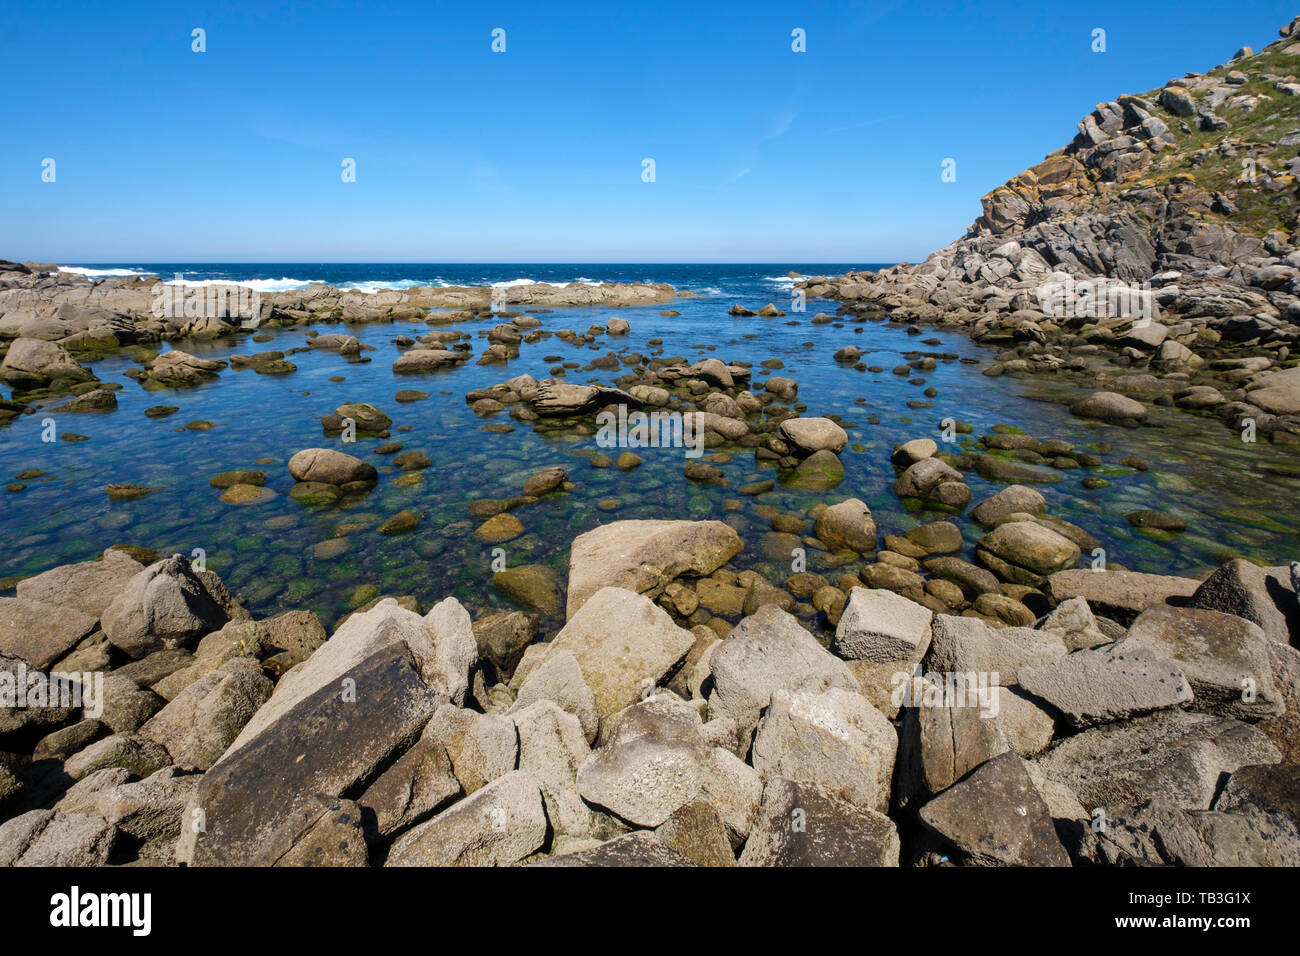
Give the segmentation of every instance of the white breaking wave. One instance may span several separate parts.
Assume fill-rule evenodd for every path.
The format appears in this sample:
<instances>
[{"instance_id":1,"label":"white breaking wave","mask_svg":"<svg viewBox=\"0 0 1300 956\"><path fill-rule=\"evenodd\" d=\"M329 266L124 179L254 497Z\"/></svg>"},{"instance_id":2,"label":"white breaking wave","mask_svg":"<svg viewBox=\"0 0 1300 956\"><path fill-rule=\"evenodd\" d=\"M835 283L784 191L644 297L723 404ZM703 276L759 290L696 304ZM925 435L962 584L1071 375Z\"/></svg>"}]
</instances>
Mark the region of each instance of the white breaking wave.
<instances>
[{"instance_id":1,"label":"white breaking wave","mask_svg":"<svg viewBox=\"0 0 1300 956\"><path fill-rule=\"evenodd\" d=\"M766 281L785 288L793 288L795 282L800 280L786 276L771 276L769 277L764 277L764 281Z\"/></svg>"},{"instance_id":2,"label":"white breaking wave","mask_svg":"<svg viewBox=\"0 0 1300 956\"><path fill-rule=\"evenodd\" d=\"M355 291L367 294L371 294L386 291L398 291L415 287L436 284L442 287L447 287L447 283L437 280L432 283L424 280L408 279L390 281L378 280L345 283L337 287L341 290L348 291Z\"/></svg>"},{"instance_id":3,"label":"white breaking wave","mask_svg":"<svg viewBox=\"0 0 1300 956\"><path fill-rule=\"evenodd\" d=\"M578 284L594 286L601 286L605 284L584 277L580 277L570 282L544 282L528 278L521 278L491 283L491 288L511 288L525 285L540 284L559 288L571 284Z\"/></svg>"},{"instance_id":4,"label":"white breaking wave","mask_svg":"<svg viewBox=\"0 0 1300 956\"><path fill-rule=\"evenodd\" d=\"M264 293L299 291L324 280L310 280L283 276L279 278L245 279L217 278L196 279L176 278L163 279L165 285L192 287L225 286L238 286ZM393 290L397 291L423 286L447 288L459 285L441 278L429 280L406 278L395 280L364 280L344 282L336 286L342 291L353 291L369 294ZM84 267L60 267L59 271L91 277L117 277L146 276L156 274L137 269L119 268L96 269ZM586 277L579 277L569 282L542 282L528 277L490 283L491 288L505 289L532 284L547 285L558 288L570 284L601 286L606 284Z\"/></svg>"},{"instance_id":5,"label":"white breaking wave","mask_svg":"<svg viewBox=\"0 0 1300 956\"><path fill-rule=\"evenodd\" d=\"M90 277L119 277L142 276L151 274L140 270L119 268L97 269L82 267L61 267L57 270L61 273L75 274Z\"/></svg>"}]
</instances>

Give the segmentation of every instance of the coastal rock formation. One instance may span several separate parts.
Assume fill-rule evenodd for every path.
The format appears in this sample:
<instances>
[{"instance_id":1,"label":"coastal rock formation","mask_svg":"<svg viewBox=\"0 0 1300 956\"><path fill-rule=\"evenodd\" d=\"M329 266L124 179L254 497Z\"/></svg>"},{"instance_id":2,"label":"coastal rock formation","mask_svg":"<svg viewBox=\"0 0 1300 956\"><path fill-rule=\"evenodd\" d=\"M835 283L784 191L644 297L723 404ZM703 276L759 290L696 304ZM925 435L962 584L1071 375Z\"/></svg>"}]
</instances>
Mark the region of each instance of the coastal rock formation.
<instances>
[{"instance_id":1,"label":"coastal rock formation","mask_svg":"<svg viewBox=\"0 0 1300 956\"><path fill-rule=\"evenodd\" d=\"M836 589L808 571L766 591L755 573L725 571L739 539L693 522L619 522L604 529L604 547L653 539L653 549L619 574L644 573L664 607L625 587L602 586L543 644L529 618L514 611L473 622L459 602L448 598L423 616L389 598L348 617L327 642L316 619L293 612L260 622L243 618L218 579L175 556L146 568L119 552L32 578L16 603L72 628L47 647L22 646L4 667L56 668L103 634L136 660L112 669L104 712L95 718L75 707L4 710L0 741L41 757L15 769L0 834L0 863L97 865L129 859L197 865L473 865L668 862L705 864L852 863L889 866L941 857L962 865L1052 865L1225 860L1267 866L1300 858L1284 754L1273 738L1299 702L1295 666L1251 616L1295 641L1287 618L1249 572L1228 563L1208 583L1123 572L1057 571L1044 578L1061 603L1032 627L941 613L892 590L851 588L829 651L778 599ZM1043 571L1074 544L1013 511L987 535L989 548ZM749 612L730 632L675 624L689 589L699 603ZM805 829L780 824L794 805L821 809ZM1100 807L1113 823L1101 834L1072 825ZM978 589L981 569L928 565ZM1098 618L1081 595L1078 577L1115 618ZM1238 613L1168 603L1194 594ZM181 826L200 809L206 828ZM1179 844L1151 838L1150 824Z\"/></svg>"},{"instance_id":2,"label":"coastal rock formation","mask_svg":"<svg viewBox=\"0 0 1300 956\"><path fill-rule=\"evenodd\" d=\"M1080 122L1070 143L982 198L983 211L962 237L918 263L795 282L808 295L841 299L850 315L887 309L893 322L963 326L978 340L1003 350L986 374L1037 372L1059 375L1089 392L1067 401L1075 415L1132 425L1149 417L1143 403L1109 386L1134 369L1171 377L1171 392L1194 387L1242 389L1239 399L1205 405L1233 429L1246 419L1266 434L1300 435L1300 397L1294 368L1279 367L1300 343L1300 253L1296 243L1296 173L1300 173L1292 105L1297 56L1294 22L1280 29L1281 40L1203 73L1190 73L1158 89L1101 103Z\"/></svg>"}]
</instances>

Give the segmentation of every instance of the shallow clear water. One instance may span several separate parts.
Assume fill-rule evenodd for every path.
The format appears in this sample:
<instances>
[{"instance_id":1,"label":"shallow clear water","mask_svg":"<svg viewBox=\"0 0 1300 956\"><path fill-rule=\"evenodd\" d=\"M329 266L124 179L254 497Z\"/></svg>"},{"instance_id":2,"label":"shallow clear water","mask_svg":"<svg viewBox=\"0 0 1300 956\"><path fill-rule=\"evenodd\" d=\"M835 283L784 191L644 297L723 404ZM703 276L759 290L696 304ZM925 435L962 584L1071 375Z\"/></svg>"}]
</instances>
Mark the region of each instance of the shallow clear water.
<instances>
[{"instance_id":1,"label":"shallow clear water","mask_svg":"<svg viewBox=\"0 0 1300 956\"><path fill-rule=\"evenodd\" d=\"M585 329L620 314L631 322L631 335L576 348L551 337L529 346L506 366L467 366L422 376L394 376L395 336L427 331L421 323L370 324L346 328L374 350L368 363L353 364L334 354L310 351L289 356L299 371L279 377L226 369L218 379L194 389L147 392L121 374L133 364L120 355L93 363L101 380L124 382L115 413L55 415L59 429L91 436L87 443L41 442L41 412L0 428L0 477L38 468L48 473L20 493L0 493L0 577L31 573L92 556L118 542L189 554L196 548L257 617L308 606L330 623L352 606L358 586L373 585L379 593L416 595L425 605L453 593L475 612L507 603L490 587L492 547L474 538L467 501L518 495L527 476L548 465L563 464L577 488L514 511L527 533L503 546L508 564L546 563L565 575L570 539L602 523L623 518L719 518L738 528L747 545L736 565L760 567L779 583L790 568L764 564L758 545L770 523L755 510L762 504L801 514L817 502L856 496L869 503L883 534L903 530L929 517L906 514L892 492L891 449L910 437L938 437L939 422L949 417L974 424L974 439L999 422L1083 446L1103 439L1113 445L1100 472L1072 471L1057 485L1039 486L1052 512L1099 537L1111 562L1151 572L1195 573L1230 551L1277 564L1296 555L1298 458L1283 448L1245 443L1216 420L1155 408L1152 427L1130 431L1075 420L1052 398L1074 390L1024 379L983 377L975 366L944 360L916 387L890 371L915 350L990 357L959 333L930 330L918 337L878 323L814 325L808 320L836 303L809 301L807 312L780 318L732 318L725 313L733 300L756 309L770 301L789 309L789 284L777 281L785 267L639 267L611 278L651 279L714 292L659 307L562 309L541 315L544 330ZM611 350L658 353L650 338L663 338L662 354L750 361L761 383L761 360L780 357L810 415L838 412L851 425L844 483L825 495L784 489L754 499L737 493L737 486L776 474L756 464L751 450L736 448L721 466L731 487L694 484L683 477L683 449L635 449L646 462L633 472L594 468L579 453L598 451L595 437L542 435L502 414L481 420L465 405L464 394L523 373L547 377L549 354L584 363ZM287 459L302 447L339 447L380 467L380 485L362 501L341 506L308 506L291 499ZM403 489L370 438L345 447L322 433L319 417L350 401L374 403L394 419L391 439L434 460L422 483ZM241 467L263 470L277 498L248 507L223 504L210 476ZM307 329L273 330L273 342L181 343L186 351L210 358L304 345ZM1188 531L1166 543L1130 529L1122 516L1141 507L1172 511L1188 521ZM395 538L379 534L378 525L403 508L423 514L418 530ZM136 501L109 502L107 483L134 483L160 489ZM851 343L880 374L835 364L831 353ZM582 276L602 281L598 266L556 267L554 282ZM462 267L492 282L516 278L513 267ZM573 371L567 380L610 382L623 371ZM342 536L347 550L331 558L317 557L315 545ZM431 392L426 401L399 405L392 396L403 388ZM974 503L1000 488L968 473ZM1089 472L1109 478L1112 487L1087 492L1079 484ZM143 409L159 403L181 407L169 418L147 419ZM939 390L931 408L909 409L927 385ZM1150 460L1145 474L1117 466L1129 454ZM195 418L217 423L209 432L177 431ZM489 421L514 424L509 435L482 431ZM491 321L450 326L477 336ZM962 522L969 547L982 533L969 521ZM546 279L539 266L518 275ZM677 308L679 317L659 316L660 308ZM841 264L801 271L844 271Z\"/></svg>"}]
</instances>

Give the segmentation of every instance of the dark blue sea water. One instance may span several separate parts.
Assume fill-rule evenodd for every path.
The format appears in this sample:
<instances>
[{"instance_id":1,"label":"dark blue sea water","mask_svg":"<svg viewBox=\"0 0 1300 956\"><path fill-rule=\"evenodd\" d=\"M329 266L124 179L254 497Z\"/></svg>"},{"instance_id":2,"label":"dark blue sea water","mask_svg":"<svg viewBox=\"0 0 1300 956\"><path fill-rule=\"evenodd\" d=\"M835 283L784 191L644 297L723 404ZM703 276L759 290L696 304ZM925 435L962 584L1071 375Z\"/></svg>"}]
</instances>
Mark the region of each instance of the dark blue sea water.
<instances>
[{"instance_id":1,"label":"dark blue sea water","mask_svg":"<svg viewBox=\"0 0 1300 956\"><path fill-rule=\"evenodd\" d=\"M349 331L370 347L359 364L320 350L291 354L298 371L279 377L231 368L197 388L148 392L123 374L137 366L127 352L96 359L92 367L101 380L122 383L115 412L59 415L43 409L0 428L0 485L29 470L43 471L19 493L0 492L0 577L33 574L124 542L189 555L197 549L258 617L297 607L314 608L328 624L373 592L414 595L426 605L454 593L476 614L508 603L490 586L493 548L476 539L469 501L518 495L527 476L548 465L563 464L576 488L514 511L526 532L503 545L508 565L545 564L566 577L569 543L576 534L619 518L716 518L736 526L747 548L735 563L782 582L791 569L762 552L774 511L805 516L813 505L857 496L869 504L882 533L897 533L936 516L907 513L894 494L890 450L910 438L936 436L945 417L973 424L972 441L999 423L1085 447L1110 442L1100 474L1113 483L1100 491L1083 489L1080 469L1041 489L1052 511L1101 539L1109 564L1162 573L1197 573L1230 552L1277 564L1296 556L1300 517L1290 505L1300 488L1300 470L1291 451L1264 443L1246 445L1216 420L1156 406L1151 427L1131 431L1073 419L1064 406L1075 385L980 374L993 355L957 330L928 329L920 337L880 322L811 324L815 312L836 313L836 302L808 300L806 314L790 311L790 271L829 275L880 264L636 265L196 264L90 263L97 274L154 274L187 282L238 281L265 291L323 281L363 290L422 284L474 285L534 281L662 281L696 295L641 308L577 307L541 311L543 330L585 330L618 314L631 323L630 335L574 346L552 337L527 345L506 366L473 364L420 376L395 376L396 336L428 332L424 322L314 325L314 331ZM728 486L695 484L684 477L682 448L637 449L646 462L634 471L592 468L593 436L536 432L504 413L481 419L465 403L465 394L525 373L544 379L562 362L581 364L567 373L568 382L611 382L624 373L584 367L610 350L751 362L760 388L767 359L781 359L810 415L839 414L850 434L843 484L829 493L808 493L782 486L755 498L737 493L739 486L778 475L748 449L729 448L713 458ZM305 447L337 447L375 463L381 478L373 493L343 506L305 505L289 496L288 458ZM346 402L373 402L393 418L392 439L433 459L422 482L405 486L374 438L343 446L322 431L320 418ZM271 341L227 340L176 344L206 358L305 346L310 328L268 329ZM227 505L208 479L219 471L264 469L273 499L254 505ZM1167 509L1188 521L1187 532L1167 542L1130 528L1123 515L1142 508ZM944 356L918 386L890 371L920 350ZM377 529L396 512L410 509L422 516L417 530L392 538ZM134 483L158 489L143 499L113 503L104 492L107 483ZM770 302L790 312L782 318L734 318L726 313L733 301L755 310ZM43 443L42 422L52 414L60 430L88 435L89 441ZM833 362L834 351L856 344L873 372ZM479 355L493 319L449 326L472 335ZM430 399L401 405L393 397L402 388L427 391ZM969 473L975 502L1000 488ZM960 518L969 559L982 529ZM180 406L171 418L146 418L144 409L159 404ZM1117 464L1128 455L1146 458L1151 469L1140 472ZM210 431L186 431L181 426L196 418L216 424ZM515 426L505 434L483 430L494 423Z\"/></svg>"}]
</instances>

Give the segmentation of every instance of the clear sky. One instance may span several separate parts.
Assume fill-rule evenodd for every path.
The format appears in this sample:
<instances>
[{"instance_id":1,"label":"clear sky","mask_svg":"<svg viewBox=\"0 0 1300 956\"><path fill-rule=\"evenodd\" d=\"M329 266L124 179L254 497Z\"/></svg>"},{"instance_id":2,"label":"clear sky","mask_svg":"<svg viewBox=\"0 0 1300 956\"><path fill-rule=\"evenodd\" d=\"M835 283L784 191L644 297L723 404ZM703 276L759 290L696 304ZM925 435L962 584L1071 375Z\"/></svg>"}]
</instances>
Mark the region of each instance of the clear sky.
<instances>
[{"instance_id":1,"label":"clear sky","mask_svg":"<svg viewBox=\"0 0 1300 956\"><path fill-rule=\"evenodd\" d=\"M6 106L0 145L0 257L68 262L179 261L914 261L959 236L979 213L979 197L1071 139L1077 122L1095 103L1225 62L1240 45L1265 46L1296 11L1281 2L901 3L531 2L75 3L7 3L0 21L0 83ZM794 28L806 30L806 53L792 52ZM940 181L946 158L956 160L956 183ZM356 182L342 182L342 162L355 159ZM1106 52L1091 51L1095 28L1105 29ZM195 28L205 30L206 53L192 52ZM495 28L505 30L505 53L491 50ZM655 182L643 182L643 159L655 160ZM55 182L41 181L46 158L54 159Z\"/></svg>"}]
</instances>

